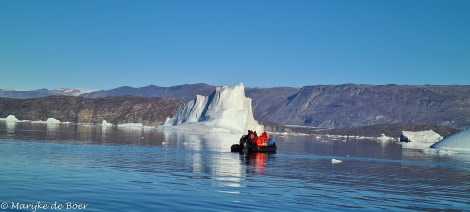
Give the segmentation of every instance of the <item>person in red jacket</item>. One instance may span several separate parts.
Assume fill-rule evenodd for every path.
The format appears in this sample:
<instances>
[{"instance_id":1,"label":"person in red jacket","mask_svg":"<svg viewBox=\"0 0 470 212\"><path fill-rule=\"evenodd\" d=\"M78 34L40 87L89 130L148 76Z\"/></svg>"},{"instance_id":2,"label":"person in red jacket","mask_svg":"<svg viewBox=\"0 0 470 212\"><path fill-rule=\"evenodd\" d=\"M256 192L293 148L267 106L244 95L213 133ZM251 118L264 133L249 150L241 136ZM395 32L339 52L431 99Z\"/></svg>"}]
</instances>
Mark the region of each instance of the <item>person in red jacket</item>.
<instances>
[{"instance_id":1,"label":"person in red jacket","mask_svg":"<svg viewBox=\"0 0 470 212\"><path fill-rule=\"evenodd\" d=\"M266 132L263 132L261 136L256 139L256 144L258 147L267 146L267 142L268 136Z\"/></svg>"},{"instance_id":2,"label":"person in red jacket","mask_svg":"<svg viewBox=\"0 0 470 212\"><path fill-rule=\"evenodd\" d=\"M261 136L262 137L267 141L268 137L268 136L267 132L263 132Z\"/></svg>"}]
</instances>

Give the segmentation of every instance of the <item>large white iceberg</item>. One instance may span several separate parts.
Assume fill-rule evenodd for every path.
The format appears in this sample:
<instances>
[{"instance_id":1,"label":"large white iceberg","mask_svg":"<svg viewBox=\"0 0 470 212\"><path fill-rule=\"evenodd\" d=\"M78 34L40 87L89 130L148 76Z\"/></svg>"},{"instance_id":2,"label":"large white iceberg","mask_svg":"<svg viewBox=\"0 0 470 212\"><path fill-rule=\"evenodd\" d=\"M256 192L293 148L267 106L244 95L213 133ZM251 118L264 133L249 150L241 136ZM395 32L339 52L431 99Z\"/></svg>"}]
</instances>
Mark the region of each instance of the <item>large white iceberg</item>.
<instances>
[{"instance_id":1,"label":"large white iceberg","mask_svg":"<svg viewBox=\"0 0 470 212\"><path fill-rule=\"evenodd\" d=\"M244 133L250 130L261 132L264 130L263 124L261 125L254 119L252 110L251 99L246 97L243 83L241 83L231 89L229 86L217 87L214 93L209 96L205 96L197 95L195 100L189 101L181 106L176 114L172 119L168 118L164 125L165 128L173 128L185 130L199 131L239 133Z\"/></svg>"},{"instance_id":2,"label":"large white iceberg","mask_svg":"<svg viewBox=\"0 0 470 212\"><path fill-rule=\"evenodd\" d=\"M452 135L435 144L430 147L434 148L446 150L461 150L470 151L470 129L465 130Z\"/></svg>"}]
</instances>

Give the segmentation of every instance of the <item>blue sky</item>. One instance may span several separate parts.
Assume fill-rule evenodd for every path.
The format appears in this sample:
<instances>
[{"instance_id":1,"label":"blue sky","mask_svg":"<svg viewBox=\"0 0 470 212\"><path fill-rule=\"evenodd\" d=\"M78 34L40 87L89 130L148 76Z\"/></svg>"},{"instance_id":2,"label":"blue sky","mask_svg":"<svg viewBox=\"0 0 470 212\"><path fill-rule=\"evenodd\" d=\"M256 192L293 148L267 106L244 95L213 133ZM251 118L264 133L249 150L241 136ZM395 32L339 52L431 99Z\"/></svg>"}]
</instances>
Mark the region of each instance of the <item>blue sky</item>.
<instances>
[{"instance_id":1,"label":"blue sky","mask_svg":"<svg viewBox=\"0 0 470 212\"><path fill-rule=\"evenodd\" d=\"M81 88L110 89L122 86L142 87L149 85L168 86L192 83L205 83L213 85L235 85L242 81L248 87L273 87L280 86L301 87L307 85L355 83L360 84L470 84L470 1L466 0L342 0L292 0L199 0L195 1L165 0L140 1L96 0L46 0L40 1L2 0L0 6L0 88L14 88L28 90L43 88Z\"/></svg>"}]
</instances>

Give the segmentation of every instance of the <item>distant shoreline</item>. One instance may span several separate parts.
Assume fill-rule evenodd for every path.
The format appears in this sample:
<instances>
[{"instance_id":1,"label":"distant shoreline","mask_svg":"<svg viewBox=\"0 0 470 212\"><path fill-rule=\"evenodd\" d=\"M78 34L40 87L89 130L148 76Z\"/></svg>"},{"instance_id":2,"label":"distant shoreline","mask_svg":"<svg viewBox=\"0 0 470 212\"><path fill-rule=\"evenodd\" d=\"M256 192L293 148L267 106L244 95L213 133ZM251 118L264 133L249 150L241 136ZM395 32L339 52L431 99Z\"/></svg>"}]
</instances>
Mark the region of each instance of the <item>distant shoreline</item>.
<instances>
[{"instance_id":1,"label":"distant shoreline","mask_svg":"<svg viewBox=\"0 0 470 212\"><path fill-rule=\"evenodd\" d=\"M436 132L444 137L446 137L461 131L462 130L443 126L434 125L425 123L403 123L383 124L362 126L343 128L339 128L331 129L311 127L307 126L289 125L282 125L270 122L262 121L260 122L264 124L267 131L275 132L296 133L310 134L314 135L323 136L329 135L330 136L359 137L365 137L374 138L381 137L383 133L386 137L393 137L395 138L399 137L402 131L419 131L432 130Z\"/></svg>"}]
</instances>

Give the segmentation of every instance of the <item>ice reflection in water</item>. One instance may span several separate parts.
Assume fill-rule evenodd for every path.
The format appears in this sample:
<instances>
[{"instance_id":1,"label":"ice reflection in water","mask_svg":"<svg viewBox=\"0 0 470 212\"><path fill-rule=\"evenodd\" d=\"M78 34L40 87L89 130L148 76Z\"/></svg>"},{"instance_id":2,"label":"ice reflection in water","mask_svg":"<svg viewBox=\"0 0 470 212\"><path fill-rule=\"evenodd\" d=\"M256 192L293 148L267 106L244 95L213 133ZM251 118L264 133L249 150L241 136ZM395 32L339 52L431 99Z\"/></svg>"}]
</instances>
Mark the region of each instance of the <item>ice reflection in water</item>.
<instances>
[{"instance_id":1,"label":"ice reflection in water","mask_svg":"<svg viewBox=\"0 0 470 212\"><path fill-rule=\"evenodd\" d=\"M5 123L6 127L6 129L7 133L11 134L15 131L16 123L15 121L2 121Z\"/></svg>"},{"instance_id":2,"label":"ice reflection in water","mask_svg":"<svg viewBox=\"0 0 470 212\"><path fill-rule=\"evenodd\" d=\"M211 170L210 174L212 175L218 187L240 187L239 181L244 175L241 165L236 154L234 154L227 152L230 148L231 145L240 139L241 135L225 133L203 133L183 131L173 130L161 130L166 137L172 139L165 139L169 141L166 145L187 150L193 150L196 152L192 156L192 171L197 174L205 171L203 170ZM214 153L208 154L202 154L201 151L218 152L224 152L219 154Z\"/></svg>"}]
</instances>

